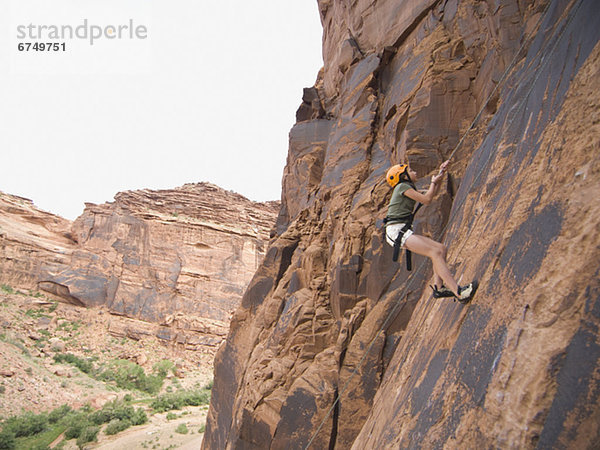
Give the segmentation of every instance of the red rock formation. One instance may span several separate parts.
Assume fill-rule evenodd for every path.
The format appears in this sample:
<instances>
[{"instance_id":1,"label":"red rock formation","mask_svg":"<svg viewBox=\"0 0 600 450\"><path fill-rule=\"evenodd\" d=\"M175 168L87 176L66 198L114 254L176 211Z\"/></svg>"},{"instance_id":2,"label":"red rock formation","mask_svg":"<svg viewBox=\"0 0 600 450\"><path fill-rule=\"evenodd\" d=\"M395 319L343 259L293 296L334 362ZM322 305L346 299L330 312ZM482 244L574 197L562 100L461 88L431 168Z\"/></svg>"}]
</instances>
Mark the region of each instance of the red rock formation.
<instances>
[{"instance_id":1,"label":"red rock formation","mask_svg":"<svg viewBox=\"0 0 600 450\"><path fill-rule=\"evenodd\" d=\"M324 32L324 66L314 87L304 98L290 140L277 233L232 320L229 336L215 358L215 382L203 448L305 448L460 448L594 447L600 429L599 252L600 132L600 13L594 0L554 0L534 2L377 1L318 0ZM391 192L382 177L389 166L407 157L421 175L427 175L452 154L453 158L445 190L417 216L416 230L448 243L451 268L463 282L476 278L482 283L471 305L433 299L427 286L431 263L417 256L413 274L391 261L391 248L382 242L381 224ZM476 125L453 154L459 140L476 118Z\"/></svg>"},{"instance_id":2,"label":"red rock formation","mask_svg":"<svg viewBox=\"0 0 600 450\"><path fill-rule=\"evenodd\" d=\"M58 216L42 211L35 207L31 200L7 194L0 192L0 282L13 286L28 289L37 289L37 283L42 275L42 265L58 267L62 268L69 263L75 244L71 234L71 222Z\"/></svg>"},{"instance_id":3,"label":"red rock formation","mask_svg":"<svg viewBox=\"0 0 600 450\"><path fill-rule=\"evenodd\" d=\"M122 192L116 195L115 202L102 205L87 204L84 212L73 224L56 216L37 210L30 201L4 194L0 197L2 240L0 263L2 270L0 281L16 286L47 291L70 303L86 306L106 306L112 313L161 324L162 328L151 327L155 335L167 340L175 340L187 346L216 349L226 333L231 313L239 303L243 292L262 259L279 206L278 202L256 203L207 183L185 185L177 189L157 191L146 190Z\"/></svg>"}]
</instances>

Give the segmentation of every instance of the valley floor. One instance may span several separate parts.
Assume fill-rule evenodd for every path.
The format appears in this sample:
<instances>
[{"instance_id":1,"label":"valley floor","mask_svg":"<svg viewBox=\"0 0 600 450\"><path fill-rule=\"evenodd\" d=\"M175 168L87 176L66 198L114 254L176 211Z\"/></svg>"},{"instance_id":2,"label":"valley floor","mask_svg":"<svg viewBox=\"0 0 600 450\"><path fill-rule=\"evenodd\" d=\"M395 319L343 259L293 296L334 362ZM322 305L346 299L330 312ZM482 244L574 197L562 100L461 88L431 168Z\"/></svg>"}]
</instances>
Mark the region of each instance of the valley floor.
<instances>
[{"instance_id":1,"label":"valley floor","mask_svg":"<svg viewBox=\"0 0 600 450\"><path fill-rule=\"evenodd\" d=\"M135 449L200 448L209 405L187 406L177 410L157 412L150 407L152 399L164 394L200 390L211 384L213 354L190 351L165 344L152 335L137 340L111 335L109 328L111 322L129 319L111 315L106 311L87 309L57 302L33 292L19 291L2 284L0 292L0 420L30 412L37 414L50 411L65 404L76 410L88 405L96 411L109 402L128 397L134 407L144 409L148 417L148 423L129 428L115 435L105 435L106 425L101 426L96 441L86 444L85 448L104 449ZM108 381L97 375L112 368L115 361L120 361L151 376L162 366L164 375L160 390L152 394L135 389L125 388L112 381ZM78 449L74 439L67 441L59 437L50 444L50 448ZM77 362L90 362L93 370L83 370L76 364L56 360L66 356Z\"/></svg>"}]
</instances>

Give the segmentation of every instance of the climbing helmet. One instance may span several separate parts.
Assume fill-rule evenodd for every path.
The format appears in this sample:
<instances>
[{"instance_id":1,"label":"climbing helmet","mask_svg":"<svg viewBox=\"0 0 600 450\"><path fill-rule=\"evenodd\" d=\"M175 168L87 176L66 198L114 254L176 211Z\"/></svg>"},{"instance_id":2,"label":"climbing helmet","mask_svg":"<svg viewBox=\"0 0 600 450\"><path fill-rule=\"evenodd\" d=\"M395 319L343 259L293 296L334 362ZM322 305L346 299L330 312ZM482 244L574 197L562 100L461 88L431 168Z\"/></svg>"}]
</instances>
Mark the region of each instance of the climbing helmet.
<instances>
[{"instance_id":1,"label":"climbing helmet","mask_svg":"<svg viewBox=\"0 0 600 450\"><path fill-rule=\"evenodd\" d=\"M401 176L408 168L408 164L398 164L393 166L387 171L386 178L387 183L392 187L395 187L399 183Z\"/></svg>"}]
</instances>

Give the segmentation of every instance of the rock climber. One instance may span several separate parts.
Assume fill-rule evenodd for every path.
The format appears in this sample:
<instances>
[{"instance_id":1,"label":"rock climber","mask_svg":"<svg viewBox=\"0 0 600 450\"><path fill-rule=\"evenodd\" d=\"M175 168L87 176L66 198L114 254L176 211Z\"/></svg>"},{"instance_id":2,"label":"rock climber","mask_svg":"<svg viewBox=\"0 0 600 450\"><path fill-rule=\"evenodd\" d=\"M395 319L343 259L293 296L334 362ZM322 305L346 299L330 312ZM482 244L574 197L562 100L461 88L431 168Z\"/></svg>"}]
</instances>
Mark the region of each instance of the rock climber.
<instances>
[{"instance_id":1,"label":"rock climber","mask_svg":"<svg viewBox=\"0 0 600 450\"><path fill-rule=\"evenodd\" d=\"M407 164L400 164L392 166L386 174L386 181L394 189L389 203L387 215L384 221L386 229L386 240L394 249L394 260L396 260L400 248L405 248L407 252L407 264L410 268L410 252L429 257L433 264L434 279L433 294L434 298L455 297L462 303L467 303L473 296L477 288L477 282L474 281L464 286L459 286L450 271L446 262L447 247L427 237L415 234L411 229L416 201L426 206L432 201L438 190L448 165L449 160L441 164L438 174L432 176L430 185L427 191L420 192L416 189L417 173Z\"/></svg>"}]
</instances>

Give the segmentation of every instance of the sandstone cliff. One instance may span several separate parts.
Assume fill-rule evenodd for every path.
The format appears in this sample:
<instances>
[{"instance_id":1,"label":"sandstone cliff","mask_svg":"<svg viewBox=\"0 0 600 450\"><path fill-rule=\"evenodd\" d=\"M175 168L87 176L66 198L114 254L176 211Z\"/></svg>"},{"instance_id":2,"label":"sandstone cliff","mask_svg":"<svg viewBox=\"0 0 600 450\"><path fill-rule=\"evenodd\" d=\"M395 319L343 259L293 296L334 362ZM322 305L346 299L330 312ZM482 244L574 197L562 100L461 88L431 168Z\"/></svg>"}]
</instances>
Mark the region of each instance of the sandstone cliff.
<instances>
[{"instance_id":1,"label":"sandstone cliff","mask_svg":"<svg viewBox=\"0 0 600 450\"><path fill-rule=\"evenodd\" d=\"M600 9L594 0L505 1L402 0L362 1L319 0L323 34L324 66L314 87L306 90L291 135L276 236L233 318L228 337L215 358L215 379L204 449L319 448L593 448L600 434L600 282L600 207L597 199L600 188ZM479 290L470 305L433 299L427 285L431 274L430 263L417 256L412 274L391 261L391 248L382 242L382 223L391 191L382 179L388 167L407 158L420 175L427 175L453 153L446 189L416 217L416 230L447 243L451 268L463 282L480 279ZM458 147L459 139L475 124ZM428 186L428 176L418 186Z\"/></svg>"},{"instance_id":2,"label":"sandstone cliff","mask_svg":"<svg viewBox=\"0 0 600 450\"><path fill-rule=\"evenodd\" d=\"M71 222L63 218L36 208L31 200L0 192L0 282L17 287L32 289L37 289L37 282L42 276L42 266L65 267L69 262L75 243L71 234Z\"/></svg>"},{"instance_id":3,"label":"sandstone cliff","mask_svg":"<svg viewBox=\"0 0 600 450\"><path fill-rule=\"evenodd\" d=\"M226 334L231 313L239 303L243 292L264 256L265 248L279 208L279 202L256 203L207 183L198 183L161 191L144 190L123 192L116 195L114 202L101 205L87 204L84 213L72 223L56 216L40 211L28 200L4 194L0 198L0 282L13 286L46 291L69 303L91 307L106 307L111 313L155 323L140 329L140 322L132 321L129 330L112 330L116 334L154 334L165 340L177 342L191 348L216 348Z\"/></svg>"}]
</instances>

